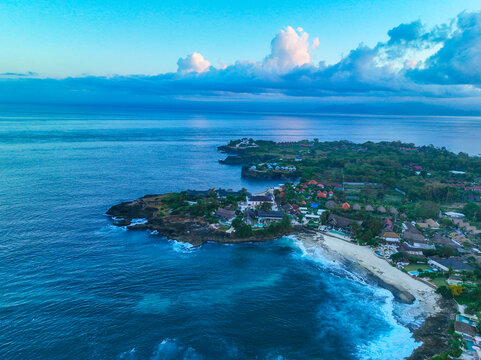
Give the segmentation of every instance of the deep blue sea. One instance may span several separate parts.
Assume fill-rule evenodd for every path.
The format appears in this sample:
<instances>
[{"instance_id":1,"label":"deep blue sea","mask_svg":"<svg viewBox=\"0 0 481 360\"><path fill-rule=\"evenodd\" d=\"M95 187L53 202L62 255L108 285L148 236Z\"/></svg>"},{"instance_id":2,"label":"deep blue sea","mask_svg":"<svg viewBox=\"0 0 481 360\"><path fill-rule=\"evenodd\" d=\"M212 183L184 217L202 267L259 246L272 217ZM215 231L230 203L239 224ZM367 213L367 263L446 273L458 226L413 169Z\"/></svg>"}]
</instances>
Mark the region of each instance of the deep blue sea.
<instances>
[{"instance_id":1,"label":"deep blue sea","mask_svg":"<svg viewBox=\"0 0 481 360\"><path fill-rule=\"evenodd\" d=\"M302 117L246 114L183 114L111 109L11 109L0 111L0 360L79 359L400 359L410 354L417 345L406 326L412 319L416 306L397 304L390 292L375 285L359 273L321 253L307 254L295 238L283 238L267 243L232 245L207 244L197 249L147 233L133 232L113 227L105 212L111 205L147 194L190 189L247 187L252 192L263 190L269 183L248 182L240 178L240 168L220 165L216 147L234 138L244 137L289 140L317 137L321 140L346 139L356 141L398 139L423 144L431 144L474 154L480 153L481 120L476 118L402 118L323 116Z\"/></svg>"}]
</instances>

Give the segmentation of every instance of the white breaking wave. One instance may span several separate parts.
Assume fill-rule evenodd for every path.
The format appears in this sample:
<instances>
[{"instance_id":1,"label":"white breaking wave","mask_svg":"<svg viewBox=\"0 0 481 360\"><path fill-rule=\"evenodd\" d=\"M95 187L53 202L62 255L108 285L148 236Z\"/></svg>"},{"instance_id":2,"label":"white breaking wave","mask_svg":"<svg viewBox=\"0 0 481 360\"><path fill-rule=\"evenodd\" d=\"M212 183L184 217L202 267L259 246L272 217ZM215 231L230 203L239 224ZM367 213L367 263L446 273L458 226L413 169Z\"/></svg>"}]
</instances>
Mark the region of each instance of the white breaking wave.
<instances>
[{"instance_id":1,"label":"white breaking wave","mask_svg":"<svg viewBox=\"0 0 481 360\"><path fill-rule=\"evenodd\" d=\"M134 218L133 220L132 218L130 225L139 225L144 224L148 222L148 220L144 218Z\"/></svg>"},{"instance_id":2,"label":"white breaking wave","mask_svg":"<svg viewBox=\"0 0 481 360\"><path fill-rule=\"evenodd\" d=\"M190 243L173 240L169 240L172 244L172 248L175 252L180 253L186 254L187 253L191 253L198 249L191 244Z\"/></svg>"},{"instance_id":3,"label":"white breaking wave","mask_svg":"<svg viewBox=\"0 0 481 360\"><path fill-rule=\"evenodd\" d=\"M293 243L302 253L301 257L315 262L334 275L352 280L367 287L376 299L383 300L383 304L380 308L384 319L388 324L392 328L370 343L357 346L359 358L363 360L399 360L404 359L410 355L421 343L415 341L409 329L403 325L409 323L418 326L422 323L422 319L423 311L418 302L411 304L401 304L398 307L399 316L402 317L402 324L396 319L395 312L395 300L394 296L390 291L383 288L374 286L369 284L365 276L360 273L350 270L340 261L334 260L335 256L322 248L318 246L306 247L305 244L294 236L289 236Z\"/></svg>"},{"instance_id":4,"label":"white breaking wave","mask_svg":"<svg viewBox=\"0 0 481 360\"><path fill-rule=\"evenodd\" d=\"M186 347L182 346L177 343L176 339L171 339L167 338L162 341L157 347L154 351L152 355L151 360L176 360L180 359L187 360L199 360L204 359L191 347Z\"/></svg>"}]
</instances>

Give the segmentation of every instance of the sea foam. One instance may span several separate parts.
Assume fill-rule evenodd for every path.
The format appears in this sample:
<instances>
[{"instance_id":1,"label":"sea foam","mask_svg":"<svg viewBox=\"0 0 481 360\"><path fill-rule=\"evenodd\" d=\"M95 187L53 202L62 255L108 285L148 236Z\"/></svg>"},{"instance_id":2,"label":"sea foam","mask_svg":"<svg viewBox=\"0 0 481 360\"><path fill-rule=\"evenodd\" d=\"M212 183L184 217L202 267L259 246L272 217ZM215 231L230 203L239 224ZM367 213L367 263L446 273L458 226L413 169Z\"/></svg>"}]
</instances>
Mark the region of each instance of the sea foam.
<instances>
[{"instance_id":1,"label":"sea foam","mask_svg":"<svg viewBox=\"0 0 481 360\"><path fill-rule=\"evenodd\" d=\"M369 290L372 294L372 299L382 303L380 309L384 321L389 325L389 329L377 338L367 343L358 345L357 350L359 358L365 360L390 360L403 359L407 357L421 344L415 341L410 330L404 325L414 322L414 327L419 326L422 321L420 317L422 313L421 307L416 302L410 305L404 304L398 304L395 300L394 296L389 290L370 284L366 276L360 272L349 268L334 255L318 246L307 246L294 236L290 236L293 245L298 248L301 254L299 258L317 263L325 270L329 272L333 275L353 281Z\"/></svg>"}]
</instances>

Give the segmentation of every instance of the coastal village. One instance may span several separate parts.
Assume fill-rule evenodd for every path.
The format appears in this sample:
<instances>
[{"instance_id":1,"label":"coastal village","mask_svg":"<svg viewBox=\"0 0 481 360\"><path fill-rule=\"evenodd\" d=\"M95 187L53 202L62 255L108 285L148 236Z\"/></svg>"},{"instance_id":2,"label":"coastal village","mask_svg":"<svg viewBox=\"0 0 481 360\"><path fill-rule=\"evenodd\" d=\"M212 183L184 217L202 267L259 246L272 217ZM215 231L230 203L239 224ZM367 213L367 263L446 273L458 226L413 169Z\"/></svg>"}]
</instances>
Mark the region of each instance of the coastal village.
<instances>
[{"instance_id":1,"label":"coastal village","mask_svg":"<svg viewBox=\"0 0 481 360\"><path fill-rule=\"evenodd\" d=\"M389 143L382 145L372 143L359 145L346 142L327 143L311 142L273 143L263 144L250 139L242 139L218 148L230 156L220 162L225 164L242 165L242 176L265 179L282 179L283 183L258 194L251 194L245 189L237 191L220 189L189 190L173 194L149 195L134 202L121 204L122 208L112 208L110 214L122 219L117 223L133 229L147 229L164 232L168 218L169 224L197 220L191 229L207 227L214 240L224 242L263 241L302 229L334 237L347 242L371 249L374 255L432 288L445 299L455 302L457 309L449 325L449 349L434 359L479 359L481 355L480 319L481 311L481 195L481 159L431 148L421 149L411 144ZM376 153L393 151L398 157L397 163L390 154L385 160L377 156L372 159L367 155L371 150ZM447 166L430 163L430 157L439 157L438 151L442 152ZM146 222L136 223L134 217L146 218ZM139 209L134 215L126 215L131 208ZM357 169L344 160L350 156ZM335 148L334 157L329 153L325 148ZM344 155L343 161L339 163L339 154Z\"/></svg>"}]
</instances>

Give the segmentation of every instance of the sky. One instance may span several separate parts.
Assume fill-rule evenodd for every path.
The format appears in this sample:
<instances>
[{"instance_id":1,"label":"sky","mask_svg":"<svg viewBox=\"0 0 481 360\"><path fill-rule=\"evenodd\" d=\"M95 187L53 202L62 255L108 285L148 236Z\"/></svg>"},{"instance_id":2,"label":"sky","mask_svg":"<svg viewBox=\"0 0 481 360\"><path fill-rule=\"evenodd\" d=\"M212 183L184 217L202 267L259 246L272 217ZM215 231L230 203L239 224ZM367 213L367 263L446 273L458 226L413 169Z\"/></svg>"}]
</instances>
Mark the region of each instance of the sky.
<instances>
[{"instance_id":1,"label":"sky","mask_svg":"<svg viewBox=\"0 0 481 360\"><path fill-rule=\"evenodd\" d=\"M467 114L481 112L481 93L481 2L468 0L426 0L384 1L380 0L295 2L284 0L183 1L61 0L7 1L0 2L0 103L79 103L188 104L203 107L215 106L226 107L243 103L259 109L266 104L281 104L285 109L309 111L347 109L360 112L366 106L381 112L412 104L410 112L434 110L442 113Z\"/></svg>"}]
</instances>

